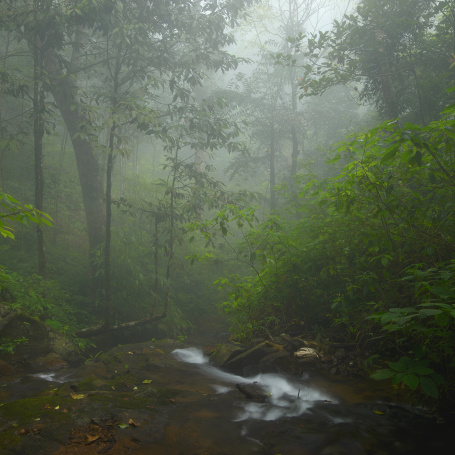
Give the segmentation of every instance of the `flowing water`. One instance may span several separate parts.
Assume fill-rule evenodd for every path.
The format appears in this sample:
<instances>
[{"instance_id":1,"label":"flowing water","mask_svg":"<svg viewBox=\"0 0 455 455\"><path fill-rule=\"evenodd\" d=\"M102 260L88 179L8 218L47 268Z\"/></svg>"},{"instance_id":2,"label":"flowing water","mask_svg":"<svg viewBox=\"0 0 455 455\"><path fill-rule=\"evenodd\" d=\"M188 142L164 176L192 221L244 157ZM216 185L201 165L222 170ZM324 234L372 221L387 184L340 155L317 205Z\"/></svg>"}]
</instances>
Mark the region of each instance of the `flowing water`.
<instances>
[{"instance_id":1,"label":"flowing water","mask_svg":"<svg viewBox=\"0 0 455 455\"><path fill-rule=\"evenodd\" d=\"M178 411L174 413L161 440L142 449L137 453L158 455L225 454L245 455L254 453L266 455L319 455L408 454L429 453L440 454L449 453L447 429L430 421L411 409L385 402L380 398L386 395L380 387L372 387L371 381L360 379L351 382L334 380L315 374L306 374L299 378L273 374L262 374L246 378L223 371L211 365L198 348L173 350L173 355L181 361L192 366L198 375L195 380L203 384L205 400L179 400ZM235 388L235 384L255 384L263 390L268 398L265 402L246 400ZM206 391L208 385L212 392Z\"/></svg>"},{"instance_id":2,"label":"flowing water","mask_svg":"<svg viewBox=\"0 0 455 455\"><path fill-rule=\"evenodd\" d=\"M430 453L437 455L452 453L449 426L442 425L409 407L396 404L396 399L391 399L388 385L362 378L343 378L312 372L296 377L277 374L261 374L246 378L212 366L199 348L177 349L168 354L145 343L138 348L137 353L146 348L156 356L149 374L154 388L176 391L174 404L166 407L166 417L162 425L155 414L141 411L144 419L140 429L141 445L132 453L139 455L244 455L252 454L273 455L396 455ZM9 401L39 393L47 388L67 382L75 383L85 377L103 378L109 367L100 362L76 370L28 375L0 387L1 401ZM263 401L247 400L236 388L237 384L252 387L268 397ZM117 349L127 359L134 359L135 353L128 346Z\"/></svg>"}]
</instances>

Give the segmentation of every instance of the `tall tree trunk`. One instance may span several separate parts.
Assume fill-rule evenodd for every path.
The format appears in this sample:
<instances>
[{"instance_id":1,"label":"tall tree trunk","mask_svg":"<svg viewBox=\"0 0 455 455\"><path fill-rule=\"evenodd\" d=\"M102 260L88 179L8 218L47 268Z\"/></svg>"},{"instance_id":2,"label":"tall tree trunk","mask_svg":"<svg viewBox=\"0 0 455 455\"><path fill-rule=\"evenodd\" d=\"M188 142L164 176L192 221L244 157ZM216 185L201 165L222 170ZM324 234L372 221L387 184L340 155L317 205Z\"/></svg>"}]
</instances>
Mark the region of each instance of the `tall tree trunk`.
<instances>
[{"instance_id":1,"label":"tall tree trunk","mask_svg":"<svg viewBox=\"0 0 455 455\"><path fill-rule=\"evenodd\" d=\"M112 198L112 177L114 162L114 157L113 153L114 145L114 131L112 126L109 141L109 152L107 161L106 182L106 216L105 237L104 260L104 286L105 294L104 298L105 302L105 319L104 323L106 328L109 328L111 324L110 314L111 302L111 291L110 268L111 244L111 213L112 206L111 202Z\"/></svg>"},{"instance_id":2,"label":"tall tree trunk","mask_svg":"<svg viewBox=\"0 0 455 455\"><path fill-rule=\"evenodd\" d=\"M270 171L269 175L270 193L270 208L271 212L276 211L276 197L275 188L276 184L275 163L275 157L276 153L275 146L275 124L273 120L270 123L270 140L269 161Z\"/></svg>"},{"instance_id":3,"label":"tall tree trunk","mask_svg":"<svg viewBox=\"0 0 455 455\"><path fill-rule=\"evenodd\" d=\"M104 233L106 214L104 202L104 191L99 162L96 157L94 146L85 137L81 136L83 121L77 96L77 87L73 76L64 74L57 65L55 58L51 55L46 61L48 73L52 74L49 89L63 118L71 139L75 155L86 218L89 249L90 276L92 280L99 269L96 252L104 242ZM92 296L101 287L101 283L95 280L92 290Z\"/></svg>"},{"instance_id":4,"label":"tall tree trunk","mask_svg":"<svg viewBox=\"0 0 455 455\"><path fill-rule=\"evenodd\" d=\"M387 119L395 119L398 115L398 110L392 82L392 76L389 59L385 45L385 33L381 30L375 30L375 36L378 47L380 67L380 74L382 89L385 112Z\"/></svg>"},{"instance_id":5,"label":"tall tree trunk","mask_svg":"<svg viewBox=\"0 0 455 455\"><path fill-rule=\"evenodd\" d=\"M42 166L43 164L43 147L44 125L45 106L44 99L45 96L43 84L44 67L42 49L42 42L38 34L36 34L33 45L34 77L33 75L33 107L34 129L34 164L35 170L34 174L35 178L35 208L43 212L44 191L43 172ZM46 277L46 259L44 241L44 233L41 225L37 224L36 228L37 240L38 266L38 274L44 278ZM39 2L35 1L35 7L34 11L35 17L35 24L37 21L37 15L39 6Z\"/></svg>"}]
</instances>

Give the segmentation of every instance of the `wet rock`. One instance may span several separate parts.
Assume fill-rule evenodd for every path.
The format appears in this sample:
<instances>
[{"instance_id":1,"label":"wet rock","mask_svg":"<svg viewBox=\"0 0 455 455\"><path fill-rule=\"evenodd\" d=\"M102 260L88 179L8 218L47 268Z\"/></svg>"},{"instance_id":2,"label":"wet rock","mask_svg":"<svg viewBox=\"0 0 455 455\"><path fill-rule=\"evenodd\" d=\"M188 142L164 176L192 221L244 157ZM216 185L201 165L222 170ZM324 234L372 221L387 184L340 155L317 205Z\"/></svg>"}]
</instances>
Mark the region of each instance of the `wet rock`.
<instances>
[{"instance_id":1,"label":"wet rock","mask_svg":"<svg viewBox=\"0 0 455 455\"><path fill-rule=\"evenodd\" d=\"M317 351L315 349L307 347L304 347L295 352L294 355L300 362L309 363L315 362L319 360L319 355Z\"/></svg>"},{"instance_id":2,"label":"wet rock","mask_svg":"<svg viewBox=\"0 0 455 455\"><path fill-rule=\"evenodd\" d=\"M346 357L346 351L344 349L340 349L336 351L334 355L335 358L340 360Z\"/></svg>"},{"instance_id":3,"label":"wet rock","mask_svg":"<svg viewBox=\"0 0 455 455\"><path fill-rule=\"evenodd\" d=\"M276 351L269 354L262 358L259 363L259 368L260 372L265 373L286 373L293 374L297 372L297 369L294 360L291 356L289 352L282 350L284 351Z\"/></svg>"},{"instance_id":4,"label":"wet rock","mask_svg":"<svg viewBox=\"0 0 455 455\"><path fill-rule=\"evenodd\" d=\"M55 353L51 353L46 356L38 357L30 363L36 368L48 370L56 370L65 368L69 365L57 354Z\"/></svg>"},{"instance_id":5,"label":"wet rock","mask_svg":"<svg viewBox=\"0 0 455 455\"><path fill-rule=\"evenodd\" d=\"M258 365L263 358L272 353L277 352L284 352L283 347L267 341L265 341L233 358L224 364L227 368L240 372L244 372L242 370L250 365Z\"/></svg>"},{"instance_id":6,"label":"wet rock","mask_svg":"<svg viewBox=\"0 0 455 455\"><path fill-rule=\"evenodd\" d=\"M30 358L34 358L52 353L57 353L64 361L72 363L82 363L82 358L78 346L68 338L62 334L50 328L49 326L39 319L17 311L9 311L7 306L0 304L0 337L12 340L23 340L15 346L14 353L16 357Z\"/></svg>"},{"instance_id":7,"label":"wet rock","mask_svg":"<svg viewBox=\"0 0 455 455\"><path fill-rule=\"evenodd\" d=\"M70 340L66 337L57 332L49 331L50 348L53 352L59 355L64 362L75 363L81 363L83 359L80 352L79 348Z\"/></svg>"},{"instance_id":8,"label":"wet rock","mask_svg":"<svg viewBox=\"0 0 455 455\"><path fill-rule=\"evenodd\" d=\"M203 350L203 354L206 356L210 356L216 351L216 347L211 345L206 345Z\"/></svg>"},{"instance_id":9,"label":"wet rock","mask_svg":"<svg viewBox=\"0 0 455 455\"><path fill-rule=\"evenodd\" d=\"M1 360L0 361L0 376L11 376L13 375L15 371L14 367L13 367L7 363Z\"/></svg>"},{"instance_id":10,"label":"wet rock","mask_svg":"<svg viewBox=\"0 0 455 455\"><path fill-rule=\"evenodd\" d=\"M219 346L213 354L211 355L210 360L214 365L219 366L223 366L227 364L230 360L247 350L247 347L239 343L229 342L230 343L225 343Z\"/></svg>"}]
</instances>

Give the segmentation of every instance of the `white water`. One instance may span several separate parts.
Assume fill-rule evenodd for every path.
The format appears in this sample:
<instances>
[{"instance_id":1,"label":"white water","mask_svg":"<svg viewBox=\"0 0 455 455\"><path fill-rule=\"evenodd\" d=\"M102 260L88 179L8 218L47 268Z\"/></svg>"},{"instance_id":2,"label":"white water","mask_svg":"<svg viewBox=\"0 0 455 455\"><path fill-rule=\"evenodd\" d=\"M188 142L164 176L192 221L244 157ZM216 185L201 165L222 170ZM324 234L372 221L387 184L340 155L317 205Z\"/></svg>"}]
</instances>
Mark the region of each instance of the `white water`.
<instances>
[{"instance_id":1,"label":"white water","mask_svg":"<svg viewBox=\"0 0 455 455\"><path fill-rule=\"evenodd\" d=\"M301 415L311 407L317 401L335 401L328 394L305 384L307 377L297 378L287 378L278 374L260 374L256 376L247 378L223 371L213 366L209 365L208 358L204 356L201 350L195 348L173 350L173 355L183 362L197 364L202 372L209 377L223 382L223 384L213 384L214 390L218 393L225 393L234 389L236 384L257 384L259 390L263 391L269 397L266 403L260 403L252 401L243 401L238 403L242 409L235 420L239 421L250 419L267 420L274 420L284 417L292 417Z\"/></svg>"}]
</instances>

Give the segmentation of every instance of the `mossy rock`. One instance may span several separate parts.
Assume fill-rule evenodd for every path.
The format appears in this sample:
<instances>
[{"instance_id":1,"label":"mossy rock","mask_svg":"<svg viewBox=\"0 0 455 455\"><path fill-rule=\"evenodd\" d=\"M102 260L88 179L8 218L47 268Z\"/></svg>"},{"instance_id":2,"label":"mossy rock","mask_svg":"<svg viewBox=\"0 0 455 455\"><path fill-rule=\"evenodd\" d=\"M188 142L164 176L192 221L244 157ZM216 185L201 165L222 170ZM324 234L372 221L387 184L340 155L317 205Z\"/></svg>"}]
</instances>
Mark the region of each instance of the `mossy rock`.
<instances>
[{"instance_id":1,"label":"mossy rock","mask_svg":"<svg viewBox=\"0 0 455 455\"><path fill-rule=\"evenodd\" d=\"M210 357L210 362L219 367L226 365L230 360L234 358L247 351L247 347L239 343L233 342L228 342L220 345Z\"/></svg>"}]
</instances>

